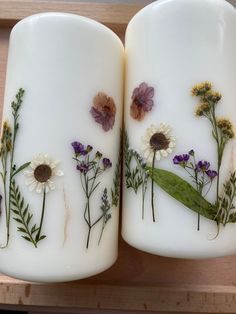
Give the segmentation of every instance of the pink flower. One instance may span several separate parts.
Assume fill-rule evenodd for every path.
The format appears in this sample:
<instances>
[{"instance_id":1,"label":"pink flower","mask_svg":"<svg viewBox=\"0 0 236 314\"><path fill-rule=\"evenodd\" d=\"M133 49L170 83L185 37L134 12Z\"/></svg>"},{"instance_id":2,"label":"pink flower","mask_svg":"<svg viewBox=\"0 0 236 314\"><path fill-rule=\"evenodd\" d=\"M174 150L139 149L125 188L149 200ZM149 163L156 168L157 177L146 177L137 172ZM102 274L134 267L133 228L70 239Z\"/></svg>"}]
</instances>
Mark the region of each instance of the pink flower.
<instances>
[{"instance_id":1,"label":"pink flower","mask_svg":"<svg viewBox=\"0 0 236 314\"><path fill-rule=\"evenodd\" d=\"M133 119L140 121L144 118L146 113L152 110L152 108L154 104L153 100L154 94L154 88L149 86L144 82L142 82L138 87L134 89L132 97L132 103L130 109L130 114Z\"/></svg>"},{"instance_id":2,"label":"pink flower","mask_svg":"<svg viewBox=\"0 0 236 314\"><path fill-rule=\"evenodd\" d=\"M99 93L94 97L93 101L93 105L90 111L90 112L94 119L97 123L101 124L104 131L108 131L113 128L115 122L116 108L114 101L112 98L103 93Z\"/></svg>"}]
</instances>

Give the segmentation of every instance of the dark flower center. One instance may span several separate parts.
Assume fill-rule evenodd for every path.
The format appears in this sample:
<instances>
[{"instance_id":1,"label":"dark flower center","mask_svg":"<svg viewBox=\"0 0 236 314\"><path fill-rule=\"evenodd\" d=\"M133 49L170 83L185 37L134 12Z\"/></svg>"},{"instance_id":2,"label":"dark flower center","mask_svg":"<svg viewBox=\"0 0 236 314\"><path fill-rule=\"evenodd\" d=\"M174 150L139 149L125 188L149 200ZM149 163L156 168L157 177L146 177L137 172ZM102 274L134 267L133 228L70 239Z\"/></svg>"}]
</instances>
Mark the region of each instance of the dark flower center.
<instances>
[{"instance_id":1,"label":"dark flower center","mask_svg":"<svg viewBox=\"0 0 236 314\"><path fill-rule=\"evenodd\" d=\"M137 106L142 107L145 103L145 101L140 97L135 97L134 101Z\"/></svg>"},{"instance_id":2,"label":"dark flower center","mask_svg":"<svg viewBox=\"0 0 236 314\"><path fill-rule=\"evenodd\" d=\"M42 183L47 182L50 178L52 174L52 170L48 165L42 164L38 166L37 166L34 171L34 176L37 181Z\"/></svg>"},{"instance_id":3,"label":"dark flower center","mask_svg":"<svg viewBox=\"0 0 236 314\"><path fill-rule=\"evenodd\" d=\"M169 141L166 136L162 133L154 133L150 139L150 145L154 151L163 150L167 149L169 146Z\"/></svg>"}]
</instances>

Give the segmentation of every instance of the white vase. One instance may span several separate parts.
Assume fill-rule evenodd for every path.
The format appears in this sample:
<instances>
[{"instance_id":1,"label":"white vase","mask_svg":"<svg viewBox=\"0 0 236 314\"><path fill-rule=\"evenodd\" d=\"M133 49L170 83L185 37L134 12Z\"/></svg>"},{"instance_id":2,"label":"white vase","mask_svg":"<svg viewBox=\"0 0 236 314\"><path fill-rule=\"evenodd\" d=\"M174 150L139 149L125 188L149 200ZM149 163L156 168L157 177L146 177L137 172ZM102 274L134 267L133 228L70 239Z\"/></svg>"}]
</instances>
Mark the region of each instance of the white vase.
<instances>
[{"instance_id":1,"label":"white vase","mask_svg":"<svg viewBox=\"0 0 236 314\"><path fill-rule=\"evenodd\" d=\"M166 256L184 258L206 258L236 254L236 238L235 209L230 208L235 202L234 196L227 204L223 202L235 188L234 178L236 149L233 131L236 127L235 92L236 68L235 60L236 48L236 10L228 2L221 0L161 0L151 4L139 12L128 25L126 36L126 87L125 110L126 145L122 233L125 240L134 247L155 254ZM231 176L230 190L225 194L224 184L228 183ZM220 152L217 148L217 141L222 144ZM218 155L222 155L222 162L218 161ZM213 138L212 130L216 132L216 139ZM226 120L219 120L222 116Z\"/></svg>"},{"instance_id":2,"label":"white vase","mask_svg":"<svg viewBox=\"0 0 236 314\"><path fill-rule=\"evenodd\" d=\"M119 147L122 110L123 58L123 46L120 40L111 30L92 20L72 14L56 13L45 13L31 16L19 22L13 29L11 34L8 60L3 119L1 166L3 177L1 181L2 209L0 228L0 270L9 275L26 280L50 282L74 280L87 277L103 271L112 265L117 257L118 210L119 194Z\"/></svg>"}]
</instances>

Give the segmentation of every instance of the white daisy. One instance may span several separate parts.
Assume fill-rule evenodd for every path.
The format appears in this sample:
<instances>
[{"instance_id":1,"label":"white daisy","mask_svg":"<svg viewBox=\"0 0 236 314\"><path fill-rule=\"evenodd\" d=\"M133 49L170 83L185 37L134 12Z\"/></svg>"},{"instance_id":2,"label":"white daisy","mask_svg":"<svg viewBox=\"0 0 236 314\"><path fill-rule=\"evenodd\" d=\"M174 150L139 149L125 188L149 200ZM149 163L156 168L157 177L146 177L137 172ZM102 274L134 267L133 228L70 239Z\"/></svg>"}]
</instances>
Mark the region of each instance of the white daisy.
<instances>
[{"instance_id":1,"label":"white daisy","mask_svg":"<svg viewBox=\"0 0 236 314\"><path fill-rule=\"evenodd\" d=\"M47 193L51 190L55 190L55 185L53 181L52 182L53 177L58 176L63 176L64 174L61 170L57 169L59 162L58 160L55 160L51 158L47 155L39 154L41 155L36 156L31 162L29 166L29 170L24 171L27 178L25 183L29 188L30 191L34 191L34 189L37 193L41 193L45 191Z\"/></svg>"},{"instance_id":2,"label":"white daisy","mask_svg":"<svg viewBox=\"0 0 236 314\"><path fill-rule=\"evenodd\" d=\"M154 155L155 155L155 159L159 161L163 158L167 157L168 155L172 153L173 149L176 145L175 139L174 137L170 135L171 129L172 130L170 126L164 123L161 123L159 127L156 127L156 126L152 124L146 131L145 135L142 139L142 145L143 155L146 160L151 163L153 160Z\"/></svg>"}]
</instances>

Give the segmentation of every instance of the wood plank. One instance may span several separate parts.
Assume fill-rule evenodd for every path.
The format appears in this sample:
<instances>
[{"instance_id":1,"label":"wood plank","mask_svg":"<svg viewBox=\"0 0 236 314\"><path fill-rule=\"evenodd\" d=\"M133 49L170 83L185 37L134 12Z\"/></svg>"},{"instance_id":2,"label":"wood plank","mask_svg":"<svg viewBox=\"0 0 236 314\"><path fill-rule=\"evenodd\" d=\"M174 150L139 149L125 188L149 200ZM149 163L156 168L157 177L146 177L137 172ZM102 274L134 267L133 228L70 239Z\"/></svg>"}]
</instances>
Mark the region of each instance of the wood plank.
<instances>
[{"instance_id":1,"label":"wood plank","mask_svg":"<svg viewBox=\"0 0 236 314\"><path fill-rule=\"evenodd\" d=\"M128 22L133 16L137 12L144 6L139 4L135 4L129 5L130 4L92 3L88 3L61 1L59 2L26 0L22 1L14 1L0 0L0 26L13 26L16 22L25 17L36 13L47 12L66 12L70 13L79 14L87 17L92 18L108 26L114 31L119 33L124 32Z\"/></svg>"}]
</instances>

